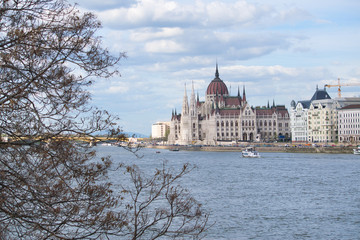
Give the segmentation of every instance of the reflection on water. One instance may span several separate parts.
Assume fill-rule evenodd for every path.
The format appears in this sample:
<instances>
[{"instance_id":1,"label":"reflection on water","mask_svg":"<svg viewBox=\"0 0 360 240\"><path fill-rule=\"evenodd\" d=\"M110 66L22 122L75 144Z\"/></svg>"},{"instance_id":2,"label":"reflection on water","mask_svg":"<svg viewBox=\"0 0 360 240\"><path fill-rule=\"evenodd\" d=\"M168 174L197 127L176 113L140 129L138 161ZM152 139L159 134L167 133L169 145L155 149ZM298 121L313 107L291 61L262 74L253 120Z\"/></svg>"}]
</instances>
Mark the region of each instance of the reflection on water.
<instances>
[{"instance_id":1,"label":"reflection on water","mask_svg":"<svg viewBox=\"0 0 360 240\"><path fill-rule=\"evenodd\" d=\"M144 158L139 159L119 147L96 147L100 155L112 155L113 161L138 164L144 171L151 171L165 160L174 168L180 168L184 162L189 162L197 165L197 169L185 177L182 182L211 214L210 222L217 222L208 232L207 239L360 239L360 156L341 154L302 154L280 153L261 153L262 158L256 159L242 159L240 153L232 152L188 152L184 151L174 152L162 150L157 154L155 149L144 149L140 151ZM112 178L116 182L117 175L113 172Z\"/></svg>"}]
</instances>

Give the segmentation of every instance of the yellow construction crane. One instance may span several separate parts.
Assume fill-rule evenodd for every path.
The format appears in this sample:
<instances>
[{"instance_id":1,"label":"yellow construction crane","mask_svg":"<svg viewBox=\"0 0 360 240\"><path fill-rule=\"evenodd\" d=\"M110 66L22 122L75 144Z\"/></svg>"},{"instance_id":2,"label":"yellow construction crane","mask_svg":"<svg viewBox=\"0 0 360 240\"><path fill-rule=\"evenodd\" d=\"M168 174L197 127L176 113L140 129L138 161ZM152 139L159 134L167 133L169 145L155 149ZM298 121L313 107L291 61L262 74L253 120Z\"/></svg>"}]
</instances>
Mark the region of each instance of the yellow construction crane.
<instances>
[{"instance_id":1,"label":"yellow construction crane","mask_svg":"<svg viewBox=\"0 0 360 240\"><path fill-rule=\"evenodd\" d=\"M327 84L324 85L324 87L329 87L327 88L334 87L338 87L338 97L341 98L341 87L344 86L360 86L360 83L354 83L340 84L340 78L338 78L338 84L333 85Z\"/></svg>"}]
</instances>

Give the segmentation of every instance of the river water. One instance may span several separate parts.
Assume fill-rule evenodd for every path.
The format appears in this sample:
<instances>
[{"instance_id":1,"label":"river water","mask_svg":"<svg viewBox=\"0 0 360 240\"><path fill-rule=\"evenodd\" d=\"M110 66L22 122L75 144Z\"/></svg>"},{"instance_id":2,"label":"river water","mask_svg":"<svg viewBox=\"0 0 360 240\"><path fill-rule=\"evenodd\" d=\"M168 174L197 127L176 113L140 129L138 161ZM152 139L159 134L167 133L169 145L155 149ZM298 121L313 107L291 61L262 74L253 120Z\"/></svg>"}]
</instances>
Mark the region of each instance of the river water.
<instances>
[{"instance_id":1,"label":"river water","mask_svg":"<svg viewBox=\"0 0 360 240\"><path fill-rule=\"evenodd\" d=\"M197 165L196 169L182 179L182 185L188 188L192 194L204 207L210 214L209 222L215 224L208 230L206 239L360 239L360 155L343 154L261 153L262 158L254 159L242 158L239 152L199 152L185 151L173 152L166 150L161 150L157 154L155 149L143 149L139 152L143 157L139 159L132 154L118 147L106 146L97 146L99 156L111 154L114 163L124 162L137 164L145 171L151 171L165 160L170 166L178 170L186 162ZM111 178L117 181L116 173Z\"/></svg>"}]
</instances>

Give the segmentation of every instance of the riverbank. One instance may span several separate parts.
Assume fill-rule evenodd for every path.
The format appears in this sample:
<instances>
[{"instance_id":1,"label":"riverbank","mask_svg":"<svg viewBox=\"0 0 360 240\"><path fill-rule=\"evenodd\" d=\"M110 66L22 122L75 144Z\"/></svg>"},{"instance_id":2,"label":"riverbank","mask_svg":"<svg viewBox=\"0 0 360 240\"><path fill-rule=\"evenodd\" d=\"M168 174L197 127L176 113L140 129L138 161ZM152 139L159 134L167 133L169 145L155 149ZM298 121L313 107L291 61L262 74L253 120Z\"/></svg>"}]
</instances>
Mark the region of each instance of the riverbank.
<instances>
[{"instance_id":1,"label":"riverbank","mask_svg":"<svg viewBox=\"0 0 360 240\"><path fill-rule=\"evenodd\" d=\"M353 146L325 146L327 147L319 146L285 146L275 145L255 144L257 151L262 152L275 152L298 153L319 153L342 154L352 154L355 147ZM175 150L184 151L204 151L225 152L240 152L246 148L246 146L186 146L180 146L158 145L149 145L148 148L161 149Z\"/></svg>"}]
</instances>

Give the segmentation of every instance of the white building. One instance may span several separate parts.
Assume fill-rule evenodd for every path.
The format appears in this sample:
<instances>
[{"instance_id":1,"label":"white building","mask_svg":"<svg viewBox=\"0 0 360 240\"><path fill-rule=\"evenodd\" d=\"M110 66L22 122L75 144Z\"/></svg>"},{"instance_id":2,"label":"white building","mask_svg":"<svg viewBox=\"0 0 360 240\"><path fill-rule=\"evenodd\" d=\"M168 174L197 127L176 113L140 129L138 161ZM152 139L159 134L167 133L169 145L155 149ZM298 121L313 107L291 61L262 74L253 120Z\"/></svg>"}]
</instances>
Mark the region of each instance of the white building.
<instances>
[{"instance_id":1,"label":"white building","mask_svg":"<svg viewBox=\"0 0 360 240\"><path fill-rule=\"evenodd\" d=\"M338 127L339 142L347 142L356 143L360 142L360 104L356 104L358 105L349 105L338 110L338 120L339 118Z\"/></svg>"},{"instance_id":2,"label":"white building","mask_svg":"<svg viewBox=\"0 0 360 240\"><path fill-rule=\"evenodd\" d=\"M164 138L166 137L166 135L170 129L170 122L158 122L152 125L152 133L151 135L153 139Z\"/></svg>"}]
</instances>

